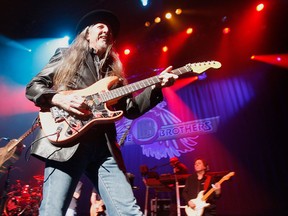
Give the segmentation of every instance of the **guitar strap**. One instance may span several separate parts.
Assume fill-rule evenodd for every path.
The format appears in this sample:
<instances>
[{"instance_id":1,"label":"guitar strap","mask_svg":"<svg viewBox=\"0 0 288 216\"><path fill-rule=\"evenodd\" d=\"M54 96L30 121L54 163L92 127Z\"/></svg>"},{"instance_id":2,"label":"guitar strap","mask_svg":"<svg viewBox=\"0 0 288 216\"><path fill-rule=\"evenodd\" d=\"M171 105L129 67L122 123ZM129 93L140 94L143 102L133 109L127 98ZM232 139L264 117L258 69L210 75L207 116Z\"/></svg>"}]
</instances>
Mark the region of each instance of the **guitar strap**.
<instances>
[{"instance_id":1,"label":"guitar strap","mask_svg":"<svg viewBox=\"0 0 288 216\"><path fill-rule=\"evenodd\" d=\"M130 130L132 122L131 124L127 126L125 131L119 141L118 144L120 147L124 146L124 143L127 136Z\"/></svg>"},{"instance_id":2,"label":"guitar strap","mask_svg":"<svg viewBox=\"0 0 288 216\"><path fill-rule=\"evenodd\" d=\"M97 76L97 80L100 80L102 78L100 72L100 61L98 55L94 54L96 55L93 55L93 60L95 68L95 69Z\"/></svg>"},{"instance_id":3,"label":"guitar strap","mask_svg":"<svg viewBox=\"0 0 288 216\"><path fill-rule=\"evenodd\" d=\"M204 184L204 191L208 191L207 190L210 184L212 176L210 175L206 175L206 178Z\"/></svg>"}]
</instances>

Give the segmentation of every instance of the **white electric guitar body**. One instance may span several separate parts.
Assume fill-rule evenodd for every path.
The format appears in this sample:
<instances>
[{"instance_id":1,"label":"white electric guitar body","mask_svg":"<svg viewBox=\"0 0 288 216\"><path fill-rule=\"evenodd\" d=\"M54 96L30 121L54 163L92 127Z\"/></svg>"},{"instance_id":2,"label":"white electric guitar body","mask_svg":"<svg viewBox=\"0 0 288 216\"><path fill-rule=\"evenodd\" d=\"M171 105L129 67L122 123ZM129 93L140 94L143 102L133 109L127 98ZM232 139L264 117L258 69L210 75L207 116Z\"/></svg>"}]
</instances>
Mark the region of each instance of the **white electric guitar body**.
<instances>
[{"instance_id":1,"label":"white electric guitar body","mask_svg":"<svg viewBox=\"0 0 288 216\"><path fill-rule=\"evenodd\" d=\"M203 190L198 193L197 198L193 199L192 200L194 204L195 202L196 207L194 209L190 208L187 204L185 207L185 211L187 215L188 216L202 216L203 212L204 212L204 208L209 206L210 204L205 202L203 199L202 201L203 195L205 191Z\"/></svg>"},{"instance_id":2,"label":"white electric guitar body","mask_svg":"<svg viewBox=\"0 0 288 216\"><path fill-rule=\"evenodd\" d=\"M211 194L215 191L215 188L213 186L209 191L204 194L205 191L204 190L199 192L196 198L192 200L195 205L195 208L192 208L187 205L185 207L185 211L187 216L202 216L203 212L204 212L204 208L209 206L211 204L207 203L206 202L206 201ZM235 172L231 172L221 178L221 180L216 183L220 184L229 179L230 179L230 177L235 175Z\"/></svg>"}]
</instances>

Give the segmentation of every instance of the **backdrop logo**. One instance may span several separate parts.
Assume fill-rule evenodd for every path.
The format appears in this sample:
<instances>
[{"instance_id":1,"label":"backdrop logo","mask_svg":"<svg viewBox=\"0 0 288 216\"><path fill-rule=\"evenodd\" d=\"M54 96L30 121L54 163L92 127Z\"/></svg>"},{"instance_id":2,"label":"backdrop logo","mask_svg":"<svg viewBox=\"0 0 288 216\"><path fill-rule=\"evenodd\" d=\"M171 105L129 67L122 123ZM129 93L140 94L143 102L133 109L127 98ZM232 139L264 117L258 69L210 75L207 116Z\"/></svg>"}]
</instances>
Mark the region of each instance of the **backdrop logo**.
<instances>
[{"instance_id":1,"label":"backdrop logo","mask_svg":"<svg viewBox=\"0 0 288 216\"><path fill-rule=\"evenodd\" d=\"M160 128L154 118L150 118L152 117L146 115L145 117L140 118L133 123L133 126L131 130L132 138L135 143L136 144L141 145L150 144L158 140L159 134L158 136L158 132Z\"/></svg>"},{"instance_id":2,"label":"backdrop logo","mask_svg":"<svg viewBox=\"0 0 288 216\"><path fill-rule=\"evenodd\" d=\"M214 117L183 122L172 113L165 109L166 103L162 102L154 108L141 117L132 121L124 118L120 121L117 124L118 133L120 137L127 132L127 128L131 128L125 140L125 145L136 144L141 146L143 154L148 157L154 157L158 159L177 156L178 158L183 153L191 152L197 144L197 139L201 134L212 133L216 131L219 123L219 117Z\"/></svg>"}]
</instances>

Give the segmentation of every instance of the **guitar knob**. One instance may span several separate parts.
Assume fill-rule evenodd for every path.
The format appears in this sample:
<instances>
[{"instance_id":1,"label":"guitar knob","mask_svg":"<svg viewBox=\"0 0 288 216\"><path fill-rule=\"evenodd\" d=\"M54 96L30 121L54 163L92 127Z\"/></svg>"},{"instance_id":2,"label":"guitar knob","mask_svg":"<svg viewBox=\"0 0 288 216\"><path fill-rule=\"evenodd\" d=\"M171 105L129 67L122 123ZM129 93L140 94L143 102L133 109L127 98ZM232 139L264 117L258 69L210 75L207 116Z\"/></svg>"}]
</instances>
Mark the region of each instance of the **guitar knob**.
<instances>
[{"instance_id":1,"label":"guitar knob","mask_svg":"<svg viewBox=\"0 0 288 216\"><path fill-rule=\"evenodd\" d=\"M66 132L66 134L71 135L73 135L73 131L70 127Z\"/></svg>"}]
</instances>

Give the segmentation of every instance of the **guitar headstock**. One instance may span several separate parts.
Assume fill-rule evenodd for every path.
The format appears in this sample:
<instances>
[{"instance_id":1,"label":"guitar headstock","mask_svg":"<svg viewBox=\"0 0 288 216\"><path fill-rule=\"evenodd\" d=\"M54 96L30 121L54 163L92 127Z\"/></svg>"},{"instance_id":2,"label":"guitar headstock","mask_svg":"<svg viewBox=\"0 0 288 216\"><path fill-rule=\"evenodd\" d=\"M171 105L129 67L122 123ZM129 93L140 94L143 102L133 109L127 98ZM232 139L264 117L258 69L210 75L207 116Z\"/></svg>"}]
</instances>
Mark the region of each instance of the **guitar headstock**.
<instances>
[{"instance_id":1,"label":"guitar headstock","mask_svg":"<svg viewBox=\"0 0 288 216\"><path fill-rule=\"evenodd\" d=\"M235 175L235 172L231 172L229 173L222 178L224 180L229 180L230 178L231 177Z\"/></svg>"},{"instance_id":2,"label":"guitar headstock","mask_svg":"<svg viewBox=\"0 0 288 216\"><path fill-rule=\"evenodd\" d=\"M195 73L200 74L207 70L207 69L212 68L217 69L221 67L221 63L217 61L208 61L204 62L192 63L186 64L186 68L187 66L189 70L194 72Z\"/></svg>"}]
</instances>

